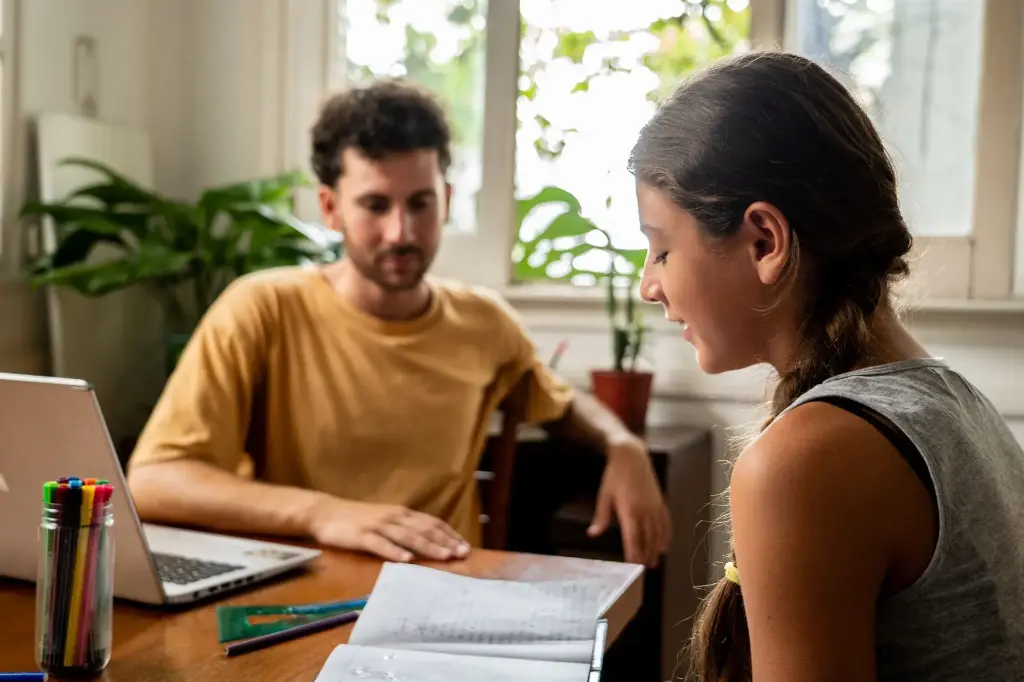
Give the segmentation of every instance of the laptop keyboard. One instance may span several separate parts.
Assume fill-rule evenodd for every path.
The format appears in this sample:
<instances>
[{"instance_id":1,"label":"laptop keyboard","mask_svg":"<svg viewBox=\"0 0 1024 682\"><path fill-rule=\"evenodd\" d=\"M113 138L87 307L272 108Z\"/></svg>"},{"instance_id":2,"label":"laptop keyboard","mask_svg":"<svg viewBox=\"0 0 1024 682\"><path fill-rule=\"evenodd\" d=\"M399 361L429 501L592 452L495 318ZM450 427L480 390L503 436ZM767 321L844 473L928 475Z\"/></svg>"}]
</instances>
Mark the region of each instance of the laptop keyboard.
<instances>
[{"instance_id":1,"label":"laptop keyboard","mask_svg":"<svg viewBox=\"0 0 1024 682\"><path fill-rule=\"evenodd\" d=\"M185 585L232 571L244 568L245 566L198 560L176 555L154 553L153 556L162 581L181 585Z\"/></svg>"}]
</instances>

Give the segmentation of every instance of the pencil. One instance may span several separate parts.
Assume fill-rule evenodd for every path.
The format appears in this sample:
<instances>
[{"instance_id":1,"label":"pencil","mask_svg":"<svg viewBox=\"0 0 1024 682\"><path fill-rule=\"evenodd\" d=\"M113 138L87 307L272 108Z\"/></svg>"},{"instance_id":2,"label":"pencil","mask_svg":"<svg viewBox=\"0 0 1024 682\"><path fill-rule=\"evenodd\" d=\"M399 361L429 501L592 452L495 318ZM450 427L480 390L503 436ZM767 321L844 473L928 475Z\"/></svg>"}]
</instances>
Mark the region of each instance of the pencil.
<instances>
[{"instance_id":1,"label":"pencil","mask_svg":"<svg viewBox=\"0 0 1024 682\"><path fill-rule=\"evenodd\" d=\"M325 630L355 621L362 612L358 610L324 618L277 632L249 639L227 646L225 652L228 657L244 654Z\"/></svg>"},{"instance_id":2,"label":"pencil","mask_svg":"<svg viewBox=\"0 0 1024 682\"><path fill-rule=\"evenodd\" d=\"M563 338L558 344L548 364L552 370L556 369L568 346L568 341Z\"/></svg>"}]
</instances>

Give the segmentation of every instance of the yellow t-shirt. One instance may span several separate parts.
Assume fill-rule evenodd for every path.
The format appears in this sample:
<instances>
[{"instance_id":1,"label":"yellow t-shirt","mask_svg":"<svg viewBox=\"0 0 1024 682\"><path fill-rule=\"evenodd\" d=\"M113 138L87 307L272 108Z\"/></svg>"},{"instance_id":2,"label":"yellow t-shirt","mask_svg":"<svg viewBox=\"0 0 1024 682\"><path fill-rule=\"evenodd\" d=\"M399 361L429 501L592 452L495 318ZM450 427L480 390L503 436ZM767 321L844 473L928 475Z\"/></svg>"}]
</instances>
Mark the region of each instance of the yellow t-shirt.
<instances>
[{"instance_id":1,"label":"yellow t-shirt","mask_svg":"<svg viewBox=\"0 0 1024 682\"><path fill-rule=\"evenodd\" d=\"M236 473L250 463L254 476L267 482L324 491L346 499L403 505L444 519L472 543L480 544L479 503L474 476L487 436L490 416L524 372L533 371L527 420L538 423L561 418L572 398L571 389L547 370L515 313L495 295L479 289L432 280L434 295L428 312L411 322L387 322L360 312L341 298L317 268L281 268L245 276L229 286L204 317L182 355L136 446L129 467L191 457Z\"/></svg>"}]
</instances>

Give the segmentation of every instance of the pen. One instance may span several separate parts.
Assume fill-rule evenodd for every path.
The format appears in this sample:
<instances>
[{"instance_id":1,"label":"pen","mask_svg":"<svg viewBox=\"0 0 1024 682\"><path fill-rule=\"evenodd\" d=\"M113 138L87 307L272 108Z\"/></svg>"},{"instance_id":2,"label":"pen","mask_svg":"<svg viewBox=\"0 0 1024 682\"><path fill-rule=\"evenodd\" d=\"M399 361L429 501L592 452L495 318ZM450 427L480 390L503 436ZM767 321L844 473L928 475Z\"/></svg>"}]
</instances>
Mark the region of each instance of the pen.
<instances>
[{"instance_id":1,"label":"pen","mask_svg":"<svg viewBox=\"0 0 1024 682\"><path fill-rule=\"evenodd\" d=\"M552 370L556 369L560 361L568 346L568 341L563 339L558 344L548 364Z\"/></svg>"},{"instance_id":2,"label":"pen","mask_svg":"<svg viewBox=\"0 0 1024 682\"><path fill-rule=\"evenodd\" d=\"M326 613L341 610L362 609L366 605L368 598L365 597L346 601L329 602L314 604L289 606L282 612L288 614L309 614Z\"/></svg>"},{"instance_id":3,"label":"pen","mask_svg":"<svg viewBox=\"0 0 1024 682\"><path fill-rule=\"evenodd\" d=\"M592 657L588 682L600 682L603 665L603 659L605 650L607 643L607 636L608 624L607 620L602 618L597 621L595 636L595 640Z\"/></svg>"},{"instance_id":4,"label":"pen","mask_svg":"<svg viewBox=\"0 0 1024 682\"><path fill-rule=\"evenodd\" d=\"M25 672L23 673L13 672L7 673L0 673L0 681L7 682L45 682L46 678L45 673L39 672Z\"/></svg>"},{"instance_id":5,"label":"pen","mask_svg":"<svg viewBox=\"0 0 1024 682\"><path fill-rule=\"evenodd\" d=\"M361 612L357 610L334 616L327 617L277 632L244 640L226 647L225 652L228 657L244 654L298 638L355 621Z\"/></svg>"}]
</instances>

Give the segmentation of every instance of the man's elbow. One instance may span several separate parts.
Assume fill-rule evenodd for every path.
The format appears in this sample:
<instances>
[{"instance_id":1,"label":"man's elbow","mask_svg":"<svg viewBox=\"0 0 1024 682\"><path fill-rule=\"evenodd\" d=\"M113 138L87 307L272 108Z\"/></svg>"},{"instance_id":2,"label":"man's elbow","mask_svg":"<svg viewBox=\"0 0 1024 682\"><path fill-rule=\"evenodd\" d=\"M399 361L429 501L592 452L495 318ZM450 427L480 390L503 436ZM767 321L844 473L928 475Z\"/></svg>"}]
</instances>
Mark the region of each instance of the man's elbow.
<instances>
[{"instance_id":1,"label":"man's elbow","mask_svg":"<svg viewBox=\"0 0 1024 682\"><path fill-rule=\"evenodd\" d=\"M168 521L168 515L173 513L176 500L181 491L190 488L189 462L184 460L174 460L140 463L129 466L126 476L126 484L131 494L137 511L143 521Z\"/></svg>"},{"instance_id":2,"label":"man's elbow","mask_svg":"<svg viewBox=\"0 0 1024 682\"><path fill-rule=\"evenodd\" d=\"M126 484L131 494L136 510L142 520L152 520L156 511L160 506L159 498L162 492L161 479L161 469L166 467L160 463L153 463L129 467L126 476Z\"/></svg>"}]
</instances>

